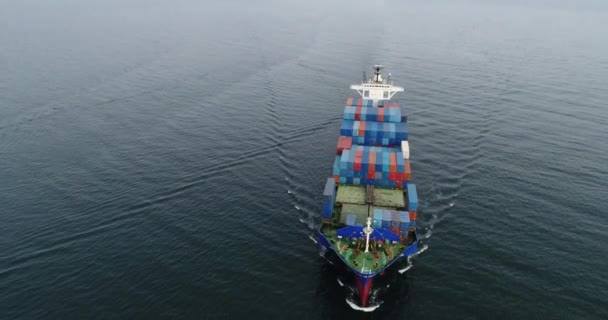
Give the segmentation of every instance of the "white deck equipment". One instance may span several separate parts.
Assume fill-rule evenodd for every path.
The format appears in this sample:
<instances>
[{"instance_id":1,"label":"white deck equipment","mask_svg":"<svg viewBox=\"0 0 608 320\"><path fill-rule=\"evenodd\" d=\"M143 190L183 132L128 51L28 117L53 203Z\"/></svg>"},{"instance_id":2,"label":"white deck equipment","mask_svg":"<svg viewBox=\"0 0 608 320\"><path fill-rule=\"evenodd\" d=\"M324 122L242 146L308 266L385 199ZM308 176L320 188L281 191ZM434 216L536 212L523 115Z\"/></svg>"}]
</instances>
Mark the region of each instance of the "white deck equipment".
<instances>
[{"instance_id":1,"label":"white deck equipment","mask_svg":"<svg viewBox=\"0 0 608 320\"><path fill-rule=\"evenodd\" d=\"M409 143L408 141L402 141L401 143L401 147L404 161L405 160L407 160L410 158Z\"/></svg>"}]
</instances>

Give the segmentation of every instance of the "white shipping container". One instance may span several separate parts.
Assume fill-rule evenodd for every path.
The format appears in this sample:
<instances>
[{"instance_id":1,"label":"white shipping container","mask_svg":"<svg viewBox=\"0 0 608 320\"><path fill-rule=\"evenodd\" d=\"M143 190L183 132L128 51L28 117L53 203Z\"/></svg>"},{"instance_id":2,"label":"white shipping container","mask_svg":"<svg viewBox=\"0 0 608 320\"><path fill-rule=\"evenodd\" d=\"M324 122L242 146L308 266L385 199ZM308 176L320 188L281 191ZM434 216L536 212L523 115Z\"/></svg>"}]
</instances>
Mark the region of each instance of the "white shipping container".
<instances>
[{"instance_id":1,"label":"white shipping container","mask_svg":"<svg viewBox=\"0 0 608 320\"><path fill-rule=\"evenodd\" d=\"M403 141L401 142L401 146L403 157L404 161L405 160L409 159L410 155L409 150L409 142L407 141Z\"/></svg>"}]
</instances>

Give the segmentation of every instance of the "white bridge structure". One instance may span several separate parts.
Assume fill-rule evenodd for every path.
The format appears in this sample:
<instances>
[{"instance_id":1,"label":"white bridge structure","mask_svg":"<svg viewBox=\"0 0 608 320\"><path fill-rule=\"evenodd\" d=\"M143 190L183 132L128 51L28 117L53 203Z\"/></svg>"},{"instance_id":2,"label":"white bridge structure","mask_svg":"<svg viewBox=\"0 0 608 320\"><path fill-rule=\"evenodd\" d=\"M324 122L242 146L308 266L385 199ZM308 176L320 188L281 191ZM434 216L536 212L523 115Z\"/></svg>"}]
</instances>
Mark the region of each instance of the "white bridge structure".
<instances>
[{"instance_id":1,"label":"white bridge structure","mask_svg":"<svg viewBox=\"0 0 608 320\"><path fill-rule=\"evenodd\" d=\"M373 66L374 72L373 76L366 81L362 82L361 84L351 85L350 88L358 92L362 98L366 99L377 100L390 100L396 93L405 91L403 87L394 86L390 78L390 72L388 75L387 79L383 79L381 73L382 65L377 65Z\"/></svg>"}]
</instances>

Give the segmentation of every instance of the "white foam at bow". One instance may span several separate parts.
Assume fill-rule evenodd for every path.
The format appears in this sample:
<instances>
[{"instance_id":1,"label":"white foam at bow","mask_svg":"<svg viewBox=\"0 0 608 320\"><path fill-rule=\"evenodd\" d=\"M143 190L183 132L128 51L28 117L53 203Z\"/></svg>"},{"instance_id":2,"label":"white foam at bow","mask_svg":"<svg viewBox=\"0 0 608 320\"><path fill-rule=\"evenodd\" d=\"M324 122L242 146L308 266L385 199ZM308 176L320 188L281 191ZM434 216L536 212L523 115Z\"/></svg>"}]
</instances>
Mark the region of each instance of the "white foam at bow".
<instances>
[{"instance_id":1,"label":"white foam at bow","mask_svg":"<svg viewBox=\"0 0 608 320\"><path fill-rule=\"evenodd\" d=\"M408 264L406 267L400 270L397 271L401 274L403 274L404 273L413 267L413 265L412 264Z\"/></svg>"},{"instance_id":2,"label":"white foam at bow","mask_svg":"<svg viewBox=\"0 0 608 320\"><path fill-rule=\"evenodd\" d=\"M380 308L380 304L368 307L361 307L359 306L355 303L348 299L346 299L346 301L352 309L359 311L368 312L372 312L378 308L379 306Z\"/></svg>"},{"instance_id":3,"label":"white foam at bow","mask_svg":"<svg viewBox=\"0 0 608 320\"><path fill-rule=\"evenodd\" d=\"M423 238L423 239L427 239L431 237L432 233L432 229L428 229L428 230L424 237Z\"/></svg>"},{"instance_id":4,"label":"white foam at bow","mask_svg":"<svg viewBox=\"0 0 608 320\"><path fill-rule=\"evenodd\" d=\"M412 255L410 256L412 257L416 256L422 253L428 249L428 245L424 245L421 249Z\"/></svg>"},{"instance_id":5,"label":"white foam at bow","mask_svg":"<svg viewBox=\"0 0 608 320\"><path fill-rule=\"evenodd\" d=\"M319 242L315 239L314 239L312 235L309 235L309 239L310 239L316 244Z\"/></svg>"}]
</instances>

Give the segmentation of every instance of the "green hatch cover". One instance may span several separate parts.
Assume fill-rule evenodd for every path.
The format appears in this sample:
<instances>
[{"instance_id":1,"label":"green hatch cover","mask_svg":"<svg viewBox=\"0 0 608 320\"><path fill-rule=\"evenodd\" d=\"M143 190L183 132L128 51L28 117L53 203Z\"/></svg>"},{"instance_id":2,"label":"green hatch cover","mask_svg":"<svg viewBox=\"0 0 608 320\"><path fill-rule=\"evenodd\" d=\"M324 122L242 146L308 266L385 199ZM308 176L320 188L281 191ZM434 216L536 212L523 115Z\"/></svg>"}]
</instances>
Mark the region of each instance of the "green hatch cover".
<instances>
[{"instance_id":1,"label":"green hatch cover","mask_svg":"<svg viewBox=\"0 0 608 320\"><path fill-rule=\"evenodd\" d=\"M403 190L397 189L374 188L374 206L390 208L400 208L405 207L404 194ZM344 204L366 205L366 189L362 186L340 185L337 193L336 202Z\"/></svg>"}]
</instances>

